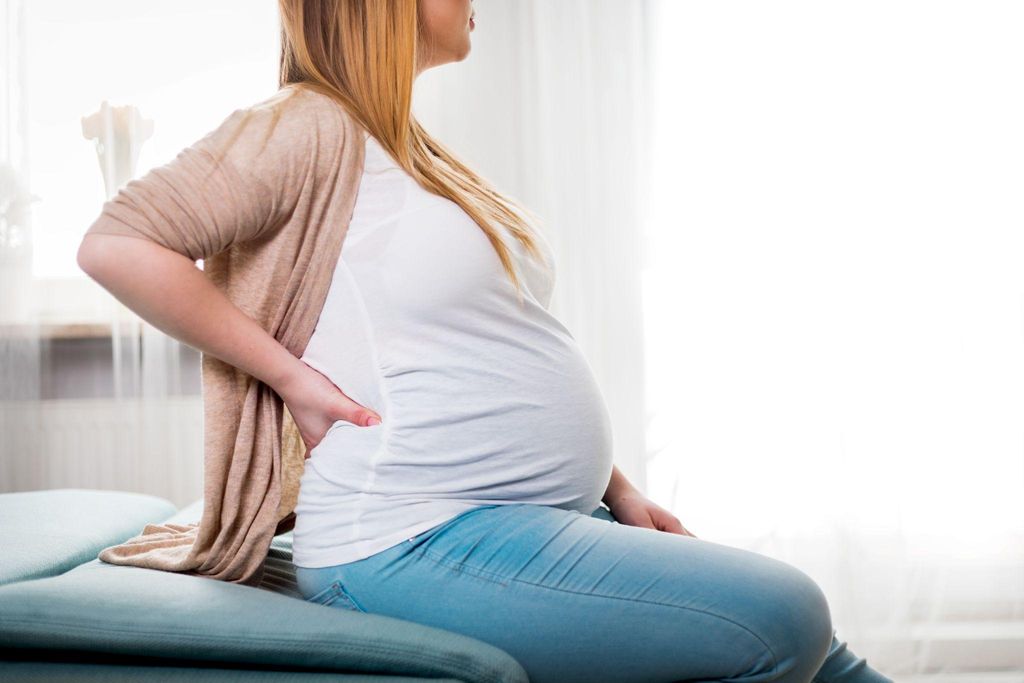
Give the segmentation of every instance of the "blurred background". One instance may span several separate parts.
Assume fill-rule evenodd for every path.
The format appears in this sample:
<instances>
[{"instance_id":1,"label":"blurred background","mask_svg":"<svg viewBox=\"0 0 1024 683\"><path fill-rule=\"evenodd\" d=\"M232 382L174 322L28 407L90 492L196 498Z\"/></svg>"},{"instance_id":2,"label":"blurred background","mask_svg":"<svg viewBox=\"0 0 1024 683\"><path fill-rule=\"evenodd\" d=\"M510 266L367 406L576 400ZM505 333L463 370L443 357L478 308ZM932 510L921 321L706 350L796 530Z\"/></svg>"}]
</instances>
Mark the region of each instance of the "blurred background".
<instances>
[{"instance_id":1,"label":"blurred background","mask_svg":"<svg viewBox=\"0 0 1024 683\"><path fill-rule=\"evenodd\" d=\"M1024 40L1024 3L1007 0L861 0L855 3L649 0L477 0L473 48L467 60L428 71L417 79L414 112L423 123L498 186L539 214L559 261L553 311L578 339L598 377L614 421L616 462L631 480L701 538L769 554L804 569L826 590L839 636L875 667L900 681L940 683L1024 683ZM121 489L159 495L182 507L202 495L202 406L198 352L144 323L79 270L75 257L83 232L122 184L169 160L239 108L277 90L278 20L275 0L179 0L173 3L102 0L0 0L0 492L61 488Z\"/></svg>"}]
</instances>

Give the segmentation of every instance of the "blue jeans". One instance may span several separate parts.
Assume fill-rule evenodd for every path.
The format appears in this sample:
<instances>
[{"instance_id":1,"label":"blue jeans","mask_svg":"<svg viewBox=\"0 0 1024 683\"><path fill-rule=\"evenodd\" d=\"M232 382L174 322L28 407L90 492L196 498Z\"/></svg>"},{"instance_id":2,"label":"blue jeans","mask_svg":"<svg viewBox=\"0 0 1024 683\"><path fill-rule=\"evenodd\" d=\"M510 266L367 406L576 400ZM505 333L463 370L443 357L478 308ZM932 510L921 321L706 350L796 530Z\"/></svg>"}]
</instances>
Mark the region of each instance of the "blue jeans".
<instances>
[{"instance_id":1,"label":"blue jeans","mask_svg":"<svg viewBox=\"0 0 1024 683\"><path fill-rule=\"evenodd\" d=\"M384 551L358 561L322 568L297 568L298 589L306 600L335 608L392 616L468 635L506 650L524 666L532 683L702 681L812 683L893 683L848 649L836 636L825 595L809 576L792 565L761 554L697 538L618 523L603 505L589 515L543 505L515 503L473 508Z\"/></svg>"}]
</instances>

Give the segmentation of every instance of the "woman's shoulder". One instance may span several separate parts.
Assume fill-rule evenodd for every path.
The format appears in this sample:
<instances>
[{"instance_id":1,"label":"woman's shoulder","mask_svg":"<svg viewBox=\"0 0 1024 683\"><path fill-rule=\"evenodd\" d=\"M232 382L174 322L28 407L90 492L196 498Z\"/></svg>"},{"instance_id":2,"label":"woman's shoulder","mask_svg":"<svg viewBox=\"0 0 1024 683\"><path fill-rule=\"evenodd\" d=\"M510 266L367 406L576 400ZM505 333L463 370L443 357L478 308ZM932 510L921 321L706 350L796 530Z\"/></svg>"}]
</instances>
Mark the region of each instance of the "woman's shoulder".
<instances>
[{"instance_id":1,"label":"woman's shoulder","mask_svg":"<svg viewBox=\"0 0 1024 683\"><path fill-rule=\"evenodd\" d=\"M302 84L287 84L269 96L242 109L250 115L284 119L290 128L309 130L310 125L319 132L355 133L362 128L344 106L334 98L315 88Z\"/></svg>"},{"instance_id":2,"label":"woman's shoulder","mask_svg":"<svg viewBox=\"0 0 1024 683\"><path fill-rule=\"evenodd\" d=\"M360 140L359 134L362 128L348 111L332 97L313 89L292 84L283 87L271 95L234 110L199 143L217 158L229 158L240 170L250 163L262 166L286 163L295 171L319 158L332 166L345 163L345 154L350 155L355 146L343 144L346 139Z\"/></svg>"}]
</instances>

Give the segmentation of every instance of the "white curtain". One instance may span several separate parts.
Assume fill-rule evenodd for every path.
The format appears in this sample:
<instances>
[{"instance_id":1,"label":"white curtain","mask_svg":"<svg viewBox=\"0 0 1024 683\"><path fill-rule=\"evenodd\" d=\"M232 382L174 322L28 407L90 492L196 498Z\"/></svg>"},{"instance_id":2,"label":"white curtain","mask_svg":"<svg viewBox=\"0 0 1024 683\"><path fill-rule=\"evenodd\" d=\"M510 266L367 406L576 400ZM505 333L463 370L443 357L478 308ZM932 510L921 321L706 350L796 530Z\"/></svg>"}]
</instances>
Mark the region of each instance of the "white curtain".
<instances>
[{"instance_id":1,"label":"white curtain","mask_svg":"<svg viewBox=\"0 0 1024 683\"><path fill-rule=\"evenodd\" d=\"M654 149L644 293L651 428L650 494L667 504L700 537L753 549L800 566L818 580L828 594L838 632L872 665L900 681L1024 681L1024 257L1024 6L1017 2L919 1L683 3L666 0L654 5Z\"/></svg>"},{"instance_id":2,"label":"white curtain","mask_svg":"<svg viewBox=\"0 0 1024 683\"><path fill-rule=\"evenodd\" d=\"M75 256L86 227L98 216L102 203L129 179L170 160L178 151L213 128L235 108L265 97L277 87L278 27L276 1L237 0L214 7L202 0L184 0L162 7L150 3L0 0L0 98L0 487L0 491L69 488L123 489L165 497L184 506L202 493L202 410L198 352L141 320L78 269Z\"/></svg>"}]
</instances>

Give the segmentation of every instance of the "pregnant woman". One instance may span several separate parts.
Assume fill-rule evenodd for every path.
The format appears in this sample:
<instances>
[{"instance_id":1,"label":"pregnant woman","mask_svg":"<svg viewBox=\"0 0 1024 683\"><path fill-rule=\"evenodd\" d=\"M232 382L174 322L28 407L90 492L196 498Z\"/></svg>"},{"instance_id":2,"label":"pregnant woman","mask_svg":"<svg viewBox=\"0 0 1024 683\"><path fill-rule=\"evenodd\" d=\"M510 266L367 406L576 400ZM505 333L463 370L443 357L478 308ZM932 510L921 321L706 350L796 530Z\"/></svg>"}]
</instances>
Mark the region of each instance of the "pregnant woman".
<instances>
[{"instance_id":1,"label":"pregnant woman","mask_svg":"<svg viewBox=\"0 0 1024 683\"><path fill-rule=\"evenodd\" d=\"M331 252L329 287L299 362L225 300L204 298L205 316L158 301L175 277L194 278L183 269L162 279L157 252L149 252L149 294L93 246L80 252L81 265L151 321L268 382L282 398L308 451L295 508L294 553L299 591L309 601L333 608L387 615L459 632L499 646L520 661L534 683L714 681L808 683L890 683L836 637L825 595L809 575L779 560L693 536L673 515L645 497L613 465L610 419L598 386L573 336L548 310L555 282L554 253L527 216L422 130L410 112L412 82L424 69L467 58L475 17L471 0L281 0L282 32L281 86L300 105L279 111L287 136L269 144L289 162L234 163L231 178L263 177L235 193L238 215L220 215L216 239L175 249L191 257L210 256L232 244L270 240L270 225L322 212L315 191L289 201L277 178L332 174L333 140L350 151L357 144L363 160L340 253ZM205 153L185 158L162 174L165 211L154 211L153 226L184 205L185 188L171 183L188 163L209 161ZM94 226L93 233L139 234L110 218ZM215 212L229 212L196 185L193 203ZM223 285L244 271L245 258L234 269L216 267L211 276ZM199 218L180 231L184 239L213 231ZM272 283L256 279L233 291L274 290ZM135 201L158 187L154 179L135 187ZM257 114L274 109L283 97L252 108ZM225 337L245 324L247 336ZM209 296L196 279L193 295ZM304 112L319 128L294 118ZM141 249L123 260L143 260Z\"/></svg>"},{"instance_id":2,"label":"pregnant woman","mask_svg":"<svg viewBox=\"0 0 1024 683\"><path fill-rule=\"evenodd\" d=\"M344 419L336 421L311 452L301 484L294 538L298 586L307 599L331 607L395 616L472 635L513 653L536 682L709 680L861 683L886 680L835 638L825 597L815 583L798 569L767 557L692 537L673 516L639 494L612 465L611 425L600 391L571 333L547 310L554 283L554 258L541 232L533 231L543 262L530 258L516 238L505 241L524 280L521 301L488 237L459 205L424 188L367 132L363 170L354 212L324 308L302 359L383 419L363 426ZM420 0L421 57L416 70L466 57L476 18L470 0Z\"/></svg>"}]
</instances>

